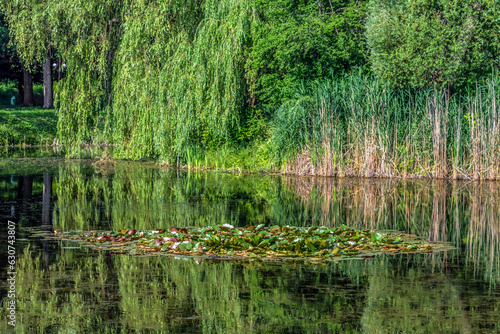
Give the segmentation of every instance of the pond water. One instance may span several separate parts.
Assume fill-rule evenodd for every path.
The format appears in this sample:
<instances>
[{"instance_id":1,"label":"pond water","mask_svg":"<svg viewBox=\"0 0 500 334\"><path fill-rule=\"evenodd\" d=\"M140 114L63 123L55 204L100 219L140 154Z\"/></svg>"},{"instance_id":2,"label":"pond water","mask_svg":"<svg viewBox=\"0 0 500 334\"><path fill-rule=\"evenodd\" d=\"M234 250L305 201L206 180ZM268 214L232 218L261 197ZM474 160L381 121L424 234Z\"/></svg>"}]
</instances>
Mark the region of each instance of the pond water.
<instances>
[{"instance_id":1,"label":"pond water","mask_svg":"<svg viewBox=\"0 0 500 334\"><path fill-rule=\"evenodd\" d=\"M0 296L3 306L0 311L0 330L7 330L7 220L16 221L16 332L63 332L268 333L499 333L500 327L500 182L460 182L424 180L344 179L194 172L160 168L152 162L119 162L94 166L91 160L69 160L42 150L24 154L11 152L0 159ZM361 260L349 260L319 264L298 261L264 262L255 259L236 262L179 257L136 257L109 254L64 241L45 240L38 235L40 231L143 229L215 225L226 223L239 226L260 224L301 226L345 224L352 227L402 231L419 235L430 241L449 241L457 249L443 253L387 255Z\"/></svg>"}]
</instances>

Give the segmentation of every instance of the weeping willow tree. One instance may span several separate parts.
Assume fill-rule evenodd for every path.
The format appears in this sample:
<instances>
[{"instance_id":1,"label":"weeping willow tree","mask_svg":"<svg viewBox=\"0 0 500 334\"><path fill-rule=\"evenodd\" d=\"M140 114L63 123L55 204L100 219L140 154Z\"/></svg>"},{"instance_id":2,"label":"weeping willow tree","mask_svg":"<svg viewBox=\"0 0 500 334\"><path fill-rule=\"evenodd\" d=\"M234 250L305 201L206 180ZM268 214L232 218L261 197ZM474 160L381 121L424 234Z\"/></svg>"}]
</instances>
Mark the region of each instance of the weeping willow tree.
<instances>
[{"instance_id":1,"label":"weeping willow tree","mask_svg":"<svg viewBox=\"0 0 500 334\"><path fill-rule=\"evenodd\" d=\"M53 4L53 12L65 13L57 17L54 13L53 18L57 25L54 31L58 47L63 57L67 70L66 76L59 85L59 98L60 102L58 127L58 131L62 144L71 150L77 148L79 144L105 142L111 138L103 135L111 132L112 125L110 121L112 89L111 85L113 56L120 38L120 17L123 5L117 0L95 1L77 0L72 2L64 1Z\"/></svg>"},{"instance_id":2,"label":"weeping willow tree","mask_svg":"<svg viewBox=\"0 0 500 334\"><path fill-rule=\"evenodd\" d=\"M120 2L113 0L97 3L81 1L68 5L68 17L65 22L71 22L69 28L60 30L72 33L63 47L67 59L68 73L62 88L58 130L63 144L75 149L82 144L112 143L117 146L117 156L124 158L154 157L169 161L184 154L188 147L215 149L232 141L239 129L241 116L245 109L247 92L245 68L250 40L250 26L253 19L253 9L251 2L242 0L206 1L195 0L183 1L132 0Z\"/></svg>"}]
</instances>

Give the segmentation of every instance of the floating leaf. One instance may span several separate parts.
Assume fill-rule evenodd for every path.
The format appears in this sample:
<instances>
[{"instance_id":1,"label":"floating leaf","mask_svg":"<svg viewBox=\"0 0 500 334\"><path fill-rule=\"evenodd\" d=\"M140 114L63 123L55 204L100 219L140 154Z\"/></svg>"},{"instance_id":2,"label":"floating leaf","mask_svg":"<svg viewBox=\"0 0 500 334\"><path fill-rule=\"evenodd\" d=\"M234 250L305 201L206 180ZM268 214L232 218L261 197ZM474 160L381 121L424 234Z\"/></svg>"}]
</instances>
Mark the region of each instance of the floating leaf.
<instances>
[{"instance_id":1,"label":"floating leaf","mask_svg":"<svg viewBox=\"0 0 500 334\"><path fill-rule=\"evenodd\" d=\"M376 242L382 240L383 237L382 234L378 233L373 233L372 232L371 237L372 242Z\"/></svg>"},{"instance_id":2,"label":"floating leaf","mask_svg":"<svg viewBox=\"0 0 500 334\"><path fill-rule=\"evenodd\" d=\"M97 249L124 252L131 255L162 251L166 253L190 255L197 254L225 255L243 256L278 257L292 257L300 256L305 258L324 259L334 256L348 256L379 253L386 253L393 254L401 252L433 252L437 246L441 249L448 249L443 245L430 244L419 240L414 236L400 234L396 235L367 230L358 230L345 227L329 228L325 227L317 228L282 227L276 226L268 227L261 224L253 230L249 227L244 229L225 226L186 229L173 227L167 230L159 229L137 233L137 230L120 230L120 232L79 232L51 234L51 237L59 239L77 241L87 245L92 245Z\"/></svg>"}]
</instances>

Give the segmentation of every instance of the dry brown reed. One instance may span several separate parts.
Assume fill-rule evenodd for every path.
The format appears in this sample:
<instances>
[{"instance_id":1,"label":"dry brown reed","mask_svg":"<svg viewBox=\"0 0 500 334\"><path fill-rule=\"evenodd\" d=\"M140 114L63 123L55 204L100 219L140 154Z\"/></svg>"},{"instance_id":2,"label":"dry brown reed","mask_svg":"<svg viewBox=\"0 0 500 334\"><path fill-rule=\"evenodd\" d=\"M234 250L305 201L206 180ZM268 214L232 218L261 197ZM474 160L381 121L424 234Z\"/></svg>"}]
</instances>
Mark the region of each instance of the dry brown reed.
<instances>
[{"instance_id":1,"label":"dry brown reed","mask_svg":"<svg viewBox=\"0 0 500 334\"><path fill-rule=\"evenodd\" d=\"M436 88L401 91L372 79L361 76L315 83L298 95L297 99L282 106L277 113L272 141L277 155L283 163L283 172L301 175L330 176L415 178L483 180L500 180L500 115L497 95L500 78L493 74L488 80L478 83L475 89L450 96L449 92Z\"/></svg>"}]
</instances>

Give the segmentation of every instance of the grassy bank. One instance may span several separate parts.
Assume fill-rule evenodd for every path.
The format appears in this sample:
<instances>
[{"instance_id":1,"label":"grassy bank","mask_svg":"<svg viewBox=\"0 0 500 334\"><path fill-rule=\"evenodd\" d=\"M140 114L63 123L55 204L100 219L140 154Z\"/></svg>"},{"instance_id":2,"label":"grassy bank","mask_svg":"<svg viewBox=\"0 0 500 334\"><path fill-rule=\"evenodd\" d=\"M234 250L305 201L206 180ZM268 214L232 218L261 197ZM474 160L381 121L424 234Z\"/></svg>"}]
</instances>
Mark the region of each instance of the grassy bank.
<instances>
[{"instance_id":1,"label":"grassy bank","mask_svg":"<svg viewBox=\"0 0 500 334\"><path fill-rule=\"evenodd\" d=\"M5 104L10 106L12 97L15 97L15 101L16 105L20 105L21 97L18 90L17 82L8 80L0 80L0 107L3 107ZM33 92L35 105L43 105L43 85L39 83L35 83L33 86ZM54 82L54 90L57 86L57 82Z\"/></svg>"},{"instance_id":2,"label":"grassy bank","mask_svg":"<svg viewBox=\"0 0 500 334\"><path fill-rule=\"evenodd\" d=\"M57 117L54 110L44 110L40 107L23 107L4 105L0 105L0 146L6 146L41 145L52 144L56 136L57 128Z\"/></svg>"}]
</instances>

